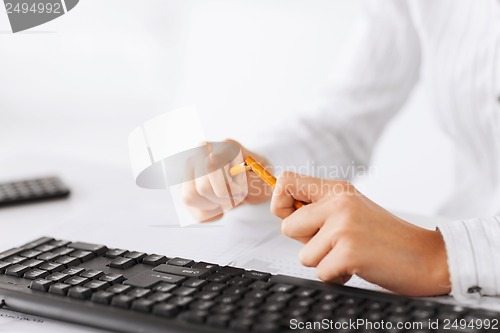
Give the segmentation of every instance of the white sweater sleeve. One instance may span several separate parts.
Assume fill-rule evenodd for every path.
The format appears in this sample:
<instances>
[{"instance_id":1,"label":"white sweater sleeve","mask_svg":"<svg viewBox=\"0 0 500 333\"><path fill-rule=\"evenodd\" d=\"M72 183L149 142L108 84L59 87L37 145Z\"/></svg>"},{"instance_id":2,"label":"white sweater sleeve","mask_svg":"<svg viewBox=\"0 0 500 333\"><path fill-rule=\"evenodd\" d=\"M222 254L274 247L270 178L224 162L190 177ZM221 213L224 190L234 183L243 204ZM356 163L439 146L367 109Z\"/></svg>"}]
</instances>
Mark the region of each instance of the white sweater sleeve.
<instances>
[{"instance_id":1,"label":"white sweater sleeve","mask_svg":"<svg viewBox=\"0 0 500 333\"><path fill-rule=\"evenodd\" d=\"M420 45L406 0L367 1L364 13L341 56L332 73L332 82L322 107L317 108L302 119L292 121L289 125L284 119L282 128L269 137L263 133L263 142L271 142L271 145L256 150L271 161L278 170L289 167L301 169L304 165L345 167L350 168L368 164L374 144L387 123L404 103L418 78L420 63ZM351 178L329 174L335 178Z\"/></svg>"},{"instance_id":2,"label":"white sweater sleeve","mask_svg":"<svg viewBox=\"0 0 500 333\"><path fill-rule=\"evenodd\" d=\"M448 256L448 265L450 273L452 291L452 295L457 299L464 302L468 302L478 300L481 295L496 296L500 296L500 216L485 218L478 218L460 221L456 221L441 223L438 227L443 236Z\"/></svg>"}]
</instances>

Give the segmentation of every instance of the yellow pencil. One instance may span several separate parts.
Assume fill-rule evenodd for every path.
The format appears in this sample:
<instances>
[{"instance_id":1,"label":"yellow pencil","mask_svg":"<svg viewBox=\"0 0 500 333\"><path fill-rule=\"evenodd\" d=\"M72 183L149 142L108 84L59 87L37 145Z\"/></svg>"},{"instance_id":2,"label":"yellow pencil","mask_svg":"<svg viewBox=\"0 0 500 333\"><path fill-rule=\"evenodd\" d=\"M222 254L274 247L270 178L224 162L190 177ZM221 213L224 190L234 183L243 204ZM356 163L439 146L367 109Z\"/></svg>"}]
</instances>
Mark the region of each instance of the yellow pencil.
<instances>
[{"instance_id":1,"label":"yellow pencil","mask_svg":"<svg viewBox=\"0 0 500 333\"><path fill-rule=\"evenodd\" d=\"M255 161L252 157L248 156L245 160L245 162L232 167L229 171L230 175L233 176L248 171L252 171L268 184L274 189L276 185L276 178L266 170L262 165ZM297 209L301 208L305 203L296 200L294 203L294 207Z\"/></svg>"}]
</instances>

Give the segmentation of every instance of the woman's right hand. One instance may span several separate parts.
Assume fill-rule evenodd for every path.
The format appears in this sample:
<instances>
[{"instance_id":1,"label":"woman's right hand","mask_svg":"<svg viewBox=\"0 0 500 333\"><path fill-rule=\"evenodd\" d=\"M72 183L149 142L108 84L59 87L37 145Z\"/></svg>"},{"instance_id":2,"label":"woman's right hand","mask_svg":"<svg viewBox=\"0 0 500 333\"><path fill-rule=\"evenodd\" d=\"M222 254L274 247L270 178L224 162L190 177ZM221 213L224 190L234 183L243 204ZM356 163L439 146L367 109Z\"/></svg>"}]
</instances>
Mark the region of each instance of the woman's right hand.
<instances>
[{"instance_id":1,"label":"woman's right hand","mask_svg":"<svg viewBox=\"0 0 500 333\"><path fill-rule=\"evenodd\" d=\"M229 168L244 161L246 157L251 156L258 162L265 167L270 167L266 159L246 149L237 142L232 140L225 140L240 147L242 158L226 167L226 177L220 172L215 172L195 178L192 180L184 183L182 187L182 198L192 216L199 222L206 222L218 220L223 216L224 212L231 208L233 202L242 203L258 204L269 200L272 196L273 189L252 172L248 172L231 177L228 172ZM225 152L210 153L206 161L207 165L212 164L218 164L216 160L222 158ZM188 172L194 174L195 165L190 165ZM233 201L228 195L228 186L230 188Z\"/></svg>"}]
</instances>

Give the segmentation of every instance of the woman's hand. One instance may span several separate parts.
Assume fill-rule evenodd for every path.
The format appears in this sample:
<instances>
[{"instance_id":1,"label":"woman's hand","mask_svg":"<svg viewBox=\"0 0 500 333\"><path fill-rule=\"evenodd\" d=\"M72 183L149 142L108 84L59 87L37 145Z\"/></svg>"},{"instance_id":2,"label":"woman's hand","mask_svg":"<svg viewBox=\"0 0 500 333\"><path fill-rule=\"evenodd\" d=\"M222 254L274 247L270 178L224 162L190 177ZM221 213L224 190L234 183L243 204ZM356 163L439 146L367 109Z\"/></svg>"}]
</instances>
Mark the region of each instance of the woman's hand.
<instances>
[{"instance_id":1,"label":"woman's hand","mask_svg":"<svg viewBox=\"0 0 500 333\"><path fill-rule=\"evenodd\" d=\"M219 172L215 172L211 174L195 178L194 180L183 183L182 190L182 198L192 216L197 220L201 222L206 222L218 220L222 217L224 212L232 207L232 201L228 196L228 186L231 190L231 194L233 201L255 204L261 203L270 199L272 195L272 189L263 181L258 176L251 172L230 177L228 172L229 166L226 166L226 177ZM246 149L237 142L230 140L225 141L238 145L241 151L242 159L235 163L242 163L246 157L251 156L258 162L264 166L268 166L266 159ZM207 165L211 163L218 164L219 160L223 161L227 159L227 155L223 150L210 154L206 161ZM189 168L188 173L194 173L195 166L191 165Z\"/></svg>"},{"instance_id":2,"label":"woman's hand","mask_svg":"<svg viewBox=\"0 0 500 333\"><path fill-rule=\"evenodd\" d=\"M364 196L348 182L305 177L294 173L284 173L279 179L273 195L271 207L274 214L283 219L282 230L284 234L305 244L299 255L300 260L303 265L316 268L318 277L323 280L343 284L354 274L396 293L413 296L423 296L448 294L451 288L447 263L447 256L443 240L439 231L432 231L415 226L393 215ZM293 206L294 200L301 200L309 204L296 211Z\"/></svg>"}]
</instances>

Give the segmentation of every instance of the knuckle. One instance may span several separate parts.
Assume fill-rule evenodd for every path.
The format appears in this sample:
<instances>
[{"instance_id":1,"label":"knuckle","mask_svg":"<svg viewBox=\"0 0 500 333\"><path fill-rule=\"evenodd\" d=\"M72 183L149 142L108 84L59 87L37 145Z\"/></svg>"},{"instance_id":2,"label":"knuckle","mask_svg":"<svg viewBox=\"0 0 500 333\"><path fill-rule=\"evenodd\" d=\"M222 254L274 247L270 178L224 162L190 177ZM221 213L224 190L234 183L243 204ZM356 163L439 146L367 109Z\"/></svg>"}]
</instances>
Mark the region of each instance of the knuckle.
<instances>
[{"instance_id":1,"label":"knuckle","mask_svg":"<svg viewBox=\"0 0 500 333\"><path fill-rule=\"evenodd\" d=\"M188 206L196 206L197 202L196 194L193 191L189 190L183 190L181 195L181 199L184 204Z\"/></svg>"},{"instance_id":2,"label":"knuckle","mask_svg":"<svg viewBox=\"0 0 500 333\"><path fill-rule=\"evenodd\" d=\"M316 269L316 274L319 279L323 281L329 281L333 278L332 274L329 269L323 266L318 266Z\"/></svg>"},{"instance_id":3,"label":"knuckle","mask_svg":"<svg viewBox=\"0 0 500 333\"><path fill-rule=\"evenodd\" d=\"M293 226L292 227L290 221L284 220L283 221L281 227L281 231L283 235L287 237L292 238L294 237L294 233Z\"/></svg>"},{"instance_id":4,"label":"knuckle","mask_svg":"<svg viewBox=\"0 0 500 333\"><path fill-rule=\"evenodd\" d=\"M316 265L314 265L314 261L313 259L309 253L303 250L299 252L299 262L303 265L307 267L312 267Z\"/></svg>"},{"instance_id":5,"label":"knuckle","mask_svg":"<svg viewBox=\"0 0 500 333\"><path fill-rule=\"evenodd\" d=\"M197 189L200 195L204 196L205 197L209 197L213 192L212 186L208 180L209 179L202 179L197 185Z\"/></svg>"}]
</instances>

